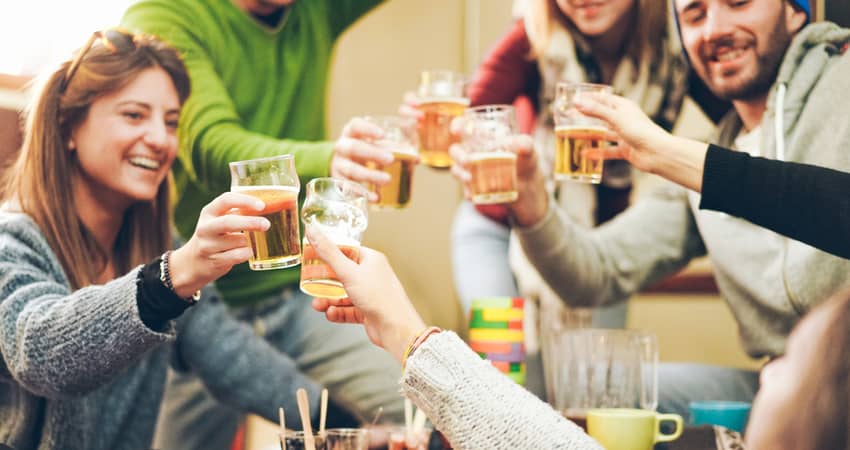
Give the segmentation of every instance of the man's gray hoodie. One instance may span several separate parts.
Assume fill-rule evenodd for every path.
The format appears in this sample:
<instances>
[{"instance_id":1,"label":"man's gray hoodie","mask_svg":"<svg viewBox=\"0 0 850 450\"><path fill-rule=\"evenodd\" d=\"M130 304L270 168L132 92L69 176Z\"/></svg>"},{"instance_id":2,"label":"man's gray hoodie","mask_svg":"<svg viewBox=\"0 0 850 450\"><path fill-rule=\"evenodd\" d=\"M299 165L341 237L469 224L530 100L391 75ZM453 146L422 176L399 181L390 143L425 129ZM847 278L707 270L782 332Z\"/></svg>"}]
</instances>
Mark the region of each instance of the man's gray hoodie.
<instances>
[{"instance_id":1,"label":"man's gray hoodie","mask_svg":"<svg viewBox=\"0 0 850 450\"><path fill-rule=\"evenodd\" d=\"M718 286L736 318L744 347L752 357L782 355L790 329L811 307L850 285L850 261L823 252L726 214L698 209L700 196L671 185L638 203L612 221L594 230L581 228L553 208L539 224L518 231L524 250L543 277L563 299L574 299L573 306L587 306L624 300L640 289L676 272L694 257L708 253L713 265ZM762 156L813 164L850 172L850 120L843 96L850 95L850 52L842 54L841 50L850 40L850 31L829 23L810 24L797 34L790 45L769 95L767 109L761 124L760 151ZM717 143L730 148L741 127L740 119L734 110L721 122Z\"/></svg>"}]
</instances>

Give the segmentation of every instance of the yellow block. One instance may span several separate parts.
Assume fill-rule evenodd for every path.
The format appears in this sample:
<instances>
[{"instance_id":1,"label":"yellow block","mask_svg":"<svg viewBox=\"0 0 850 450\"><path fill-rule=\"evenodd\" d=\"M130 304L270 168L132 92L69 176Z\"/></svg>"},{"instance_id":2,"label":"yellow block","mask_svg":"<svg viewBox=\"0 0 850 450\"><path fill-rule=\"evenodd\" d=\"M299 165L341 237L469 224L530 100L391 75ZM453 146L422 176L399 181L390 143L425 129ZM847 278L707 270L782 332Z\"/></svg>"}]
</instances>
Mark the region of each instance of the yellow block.
<instances>
[{"instance_id":1,"label":"yellow block","mask_svg":"<svg viewBox=\"0 0 850 450\"><path fill-rule=\"evenodd\" d=\"M522 330L502 329L470 329L469 336L470 341L480 341L503 342L517 343L524 342L524 334Z\"/></svg>"},{"instance_id":2,"label":"yellow block","mask_svg":"<svg viewBox=\"0 0 850 450\"><path fill-rule=\"evenodd\" d=\"M524 312L522 309L514 308L489 308L481 310L483 320L488 322L492 321L494 322L513 321L522 320L524 317Z\"/></svg>"}]
</instances>

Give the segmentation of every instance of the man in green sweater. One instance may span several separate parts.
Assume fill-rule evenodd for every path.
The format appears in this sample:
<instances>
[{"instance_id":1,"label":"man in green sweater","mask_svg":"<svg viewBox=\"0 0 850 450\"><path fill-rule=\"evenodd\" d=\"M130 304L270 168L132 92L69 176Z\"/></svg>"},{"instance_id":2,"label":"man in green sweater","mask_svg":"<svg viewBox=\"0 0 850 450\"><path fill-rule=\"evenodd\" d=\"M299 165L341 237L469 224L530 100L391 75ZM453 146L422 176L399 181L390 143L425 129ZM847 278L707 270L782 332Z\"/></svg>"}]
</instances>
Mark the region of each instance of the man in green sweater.
<instances>
[{"instance_id":1,"label":"man in green sweater","mask_svg":"<svg viewBox=\"0 0 850 450\"><path fill-rule=\"evenodd\" d=\"M156 35L180 49L190 73L193 93L183 107L179 130L180 150L173 171L178 193L174 221L181 236L191 236L202 206L231 186L228 162L284 154L293 154L302 185L310 179L330 175L385 183L382 172L369 170L363 165L369 159L387 163L393 158L358 139L369 134L356 121L348 125L337 142L326 140L326 88L334 43L351 24L382 2L376 0L144 0L130 6L121 22L127 29ZM401 368L388 354L371 345L361 327L342 327L330 323L310 307L311 299L298 291L299 268L252 273L244 263L219 280L217 286L232 312L296 362L299 369L329 389L332 402L343 407L360 421L370 420L380 406L388 418L401 421L403 409L397 386ZM227 449L242 413L219 406L193 374L172 373L155 446L162 449ZM295 395L296 386L279 386Z\"/></svg>"}]
</instances>

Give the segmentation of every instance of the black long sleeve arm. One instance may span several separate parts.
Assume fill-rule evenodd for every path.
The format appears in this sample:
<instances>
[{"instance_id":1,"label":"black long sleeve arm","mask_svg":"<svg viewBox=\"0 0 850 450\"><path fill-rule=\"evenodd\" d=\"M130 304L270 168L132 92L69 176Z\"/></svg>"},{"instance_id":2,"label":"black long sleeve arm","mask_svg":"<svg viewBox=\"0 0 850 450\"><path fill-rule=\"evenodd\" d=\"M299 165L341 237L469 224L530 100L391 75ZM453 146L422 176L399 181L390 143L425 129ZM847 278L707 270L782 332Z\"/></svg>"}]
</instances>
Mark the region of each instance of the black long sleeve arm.
<instances>
[{"instance_id":1,"label":"black long sleeve arm","mask_svg":"<svg viewBox=\"0 0 850 450\"><path fill-rule=\"evenodd\" d=\"M838 256L850 259L850 173L805 164L765 159L711 145L708 150L705 161L700 208L720 211L742 218L786 236Z\"/></svg>"}]
</instances>

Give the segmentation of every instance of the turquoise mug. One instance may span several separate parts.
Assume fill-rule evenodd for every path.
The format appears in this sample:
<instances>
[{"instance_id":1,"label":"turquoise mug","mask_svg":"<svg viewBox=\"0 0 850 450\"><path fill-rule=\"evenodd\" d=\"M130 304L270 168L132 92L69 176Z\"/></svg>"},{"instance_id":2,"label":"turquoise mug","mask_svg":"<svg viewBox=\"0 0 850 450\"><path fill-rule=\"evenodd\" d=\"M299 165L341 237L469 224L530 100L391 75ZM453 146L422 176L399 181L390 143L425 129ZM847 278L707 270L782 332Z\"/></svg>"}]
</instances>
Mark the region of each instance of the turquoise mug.
<instances>
[{"instance_id":1,"label":"turquoise mug","mask_svg":"<svg viewBox=\"0 0 850 450\"><path fill-rule=\"evenodd\" d=\"M746 426L751 408L751 404L746 402L732 401L695 401L689 403L690 423L694 425L717 425L740 432L743 432Z\"/></svg>"}]
</instances>

